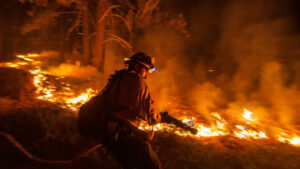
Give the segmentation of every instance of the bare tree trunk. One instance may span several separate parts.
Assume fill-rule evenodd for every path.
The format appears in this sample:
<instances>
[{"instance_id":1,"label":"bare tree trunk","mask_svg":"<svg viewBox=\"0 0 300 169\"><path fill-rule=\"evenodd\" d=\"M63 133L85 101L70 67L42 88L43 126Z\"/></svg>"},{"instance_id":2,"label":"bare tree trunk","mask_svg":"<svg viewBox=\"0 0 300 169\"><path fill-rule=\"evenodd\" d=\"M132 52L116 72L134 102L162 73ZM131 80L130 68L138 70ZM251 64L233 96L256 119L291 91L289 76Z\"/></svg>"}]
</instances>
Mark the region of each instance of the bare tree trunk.
<instances>
[{"instance_id":1,"label":"bare tree trunk","mask_svg":"<svg viewBox=\"0 0 300 169\"><path fill-rule=\"evenodd\" d=\"M64 56L65 54L65 29L64 16L61 16L61 18L59 18L59 42L60 58L60 62L64 62L65 60Z\"/></svg>"},{"instance_id":2,"label":"bare tree trunk","mask_svg":"<svg viewBox=\"0 0 300 169\"><path fill-rule=\"evenodd\" d=\"M88 2L86 2L86 10L84 10L83 15L83 57L82 61L84 65L90 64L89 63L90 55L90 46L89 29L89 25L88 8Z\"/></svg>"},{"instance_id":3,"label":"bare tree trunk","mask_svg":"<svg viewBox=\"0 0 300 169\"><path fill-rule=\"evenodd\" d=\"M94 46L94 54L92 60L92 64L96 66L100 71L103 71L104 55L104 45L103 41L105 40L105 36L106 20L104 16L104 19L100 20L100 18L102 18L107 8L108 4L107 0L99 0L97 6L97 14L96 12L97 19L96 30L96 34Z\"/></svg>"},{"instance_id":4,"label":"bare tree trunk","mask_svg":"<svg viewBox=\"0 0 300 169\"><path fill-rule=\"evenodd\" d=\"M5 24L4 25L4 20L2 14L2 12L0 12L0 26L1 24L0 29L0 61L2 57L3 59L3 34L4 28L3 28Z\"/></svg>"}]
</instances>

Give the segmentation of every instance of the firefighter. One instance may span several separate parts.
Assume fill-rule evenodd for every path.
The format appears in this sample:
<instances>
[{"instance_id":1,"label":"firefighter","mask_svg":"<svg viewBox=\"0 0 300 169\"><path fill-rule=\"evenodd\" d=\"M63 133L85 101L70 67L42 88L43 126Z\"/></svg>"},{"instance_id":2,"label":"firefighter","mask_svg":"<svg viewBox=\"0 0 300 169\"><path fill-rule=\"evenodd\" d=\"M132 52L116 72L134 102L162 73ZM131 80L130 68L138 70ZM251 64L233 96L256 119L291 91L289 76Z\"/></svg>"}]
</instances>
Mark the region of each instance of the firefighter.
<instances>
[{"instance_id":1,"label":"firefighter","mask_svg":"<svg viewBox=\"0 0 300 169\"><path fill-rule=\"evenodd\" d=\"M101 141L109 150L125 169L137 168L138 169L161 169L161 164L156 154L153 150L149 142L151 139L151 134L138 129L138 125L141 120L147 121L150 125L152 125L160 122L161 117L159 113L155 112L152 106L153 102L150 95L148 87L145 80L149 72L154 69L154 59L148 55L142 52L140 52L133 55L124 62L126 67L127 68L115 72L109 79L105 87L99 95L99 99L106 100L104 104L99 105L98 112L107 112L106 125L105 134Z\"/></svg>"}]
</instances>

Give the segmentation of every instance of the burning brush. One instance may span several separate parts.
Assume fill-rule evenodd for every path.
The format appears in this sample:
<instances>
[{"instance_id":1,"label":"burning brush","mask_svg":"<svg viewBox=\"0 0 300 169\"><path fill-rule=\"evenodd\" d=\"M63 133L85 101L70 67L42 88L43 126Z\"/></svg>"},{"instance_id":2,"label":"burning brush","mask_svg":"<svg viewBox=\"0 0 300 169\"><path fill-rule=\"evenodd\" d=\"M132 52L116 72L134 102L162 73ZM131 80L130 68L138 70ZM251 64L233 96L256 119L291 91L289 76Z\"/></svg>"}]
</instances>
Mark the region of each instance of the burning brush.
<instances>
[{"instance_id":1,"label":"burning brush","mask_svg":"<svg viewBox=\"0 0 300 169\"><path fill-rule=\"evenodd\" d=\"M185 116L178 119L168 114L167 112L161 113L162 117L162 123L157 124L152 128L156 131L164 131L176 133L177 135L184 136L189 136L195 138L205 137L224 136L229 135L243 139L274 139L280 142L291 144L295 146L300 146L300 137L297 133L281 129L275 134L271 135L263 131L258 129L259 119L255 118L252 112L247 109L244 109L241 116L243 119L239 122L233 123L223 118L220 114L215 112L211 113L214 120L212 124L204 124L197 116L189 114L185 114ZM10 62L0 63L0 66L26 70L30 72L34 77L33 83L37 89L36 91L37 99L39 99L57 103L62 107L77 112L80 106L89 100L99 92L91 88L86 89L78 95L76 95L72 88L72 84L64 77L55 76L46 71L45 67L39 59L40 55L38 54L28 54L26 55L18 55L16 61ZM151 126L149 126L145 123L141 122L138 129L145 130L151 130Z\"/></svg>"},{"instance_id":2,"label":"burning brush","mask_svg":"<svg viewBox=\"0 0 300 169\"><path fill-rule=\"evenodd\" d=\"M191 121L185 122L185 123L172 116L169 115L168 112L162 112L160 113L161 115L161 123L174 124L174 125L183 129L190 132L194 135L196 135L198 131L197 129L191 127L193 127L193 122Z\"/></svg>"}]
</instances>

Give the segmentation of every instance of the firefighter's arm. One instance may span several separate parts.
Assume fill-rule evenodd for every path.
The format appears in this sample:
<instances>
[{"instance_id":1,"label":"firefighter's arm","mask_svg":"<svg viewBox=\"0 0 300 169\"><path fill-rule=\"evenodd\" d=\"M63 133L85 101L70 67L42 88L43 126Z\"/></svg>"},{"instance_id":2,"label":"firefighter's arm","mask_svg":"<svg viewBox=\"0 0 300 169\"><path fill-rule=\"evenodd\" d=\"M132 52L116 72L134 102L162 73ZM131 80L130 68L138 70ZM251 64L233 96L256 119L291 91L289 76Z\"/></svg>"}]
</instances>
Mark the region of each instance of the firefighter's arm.
<instances>
[{"instance_id":1,"label":"firefighter's arm","mask_svg":"<svg viewBox=\"0 0 300 169\"><path fill-rule=\"evenodd\" d=\"M151 107L151 108L148 114L148 121L150 125L160 123L161 121L161 115L158 113Z\"/></svg>"},{"instance_id":2,"label":"firefighter's arm","mask_svg":"<svg viewBox=\"0 0 300 169\"><path fill-rule=\"evenodd\" d=\"M153 106L154 101L151 98L150 94L148 92L148 95L146 99L146 104L145 102L146 106L145 105L146 109L146 110L148 122L150 125L158 123L160 123L161 119L160 113L156 112Z\"/></svg>"}]
</instances>

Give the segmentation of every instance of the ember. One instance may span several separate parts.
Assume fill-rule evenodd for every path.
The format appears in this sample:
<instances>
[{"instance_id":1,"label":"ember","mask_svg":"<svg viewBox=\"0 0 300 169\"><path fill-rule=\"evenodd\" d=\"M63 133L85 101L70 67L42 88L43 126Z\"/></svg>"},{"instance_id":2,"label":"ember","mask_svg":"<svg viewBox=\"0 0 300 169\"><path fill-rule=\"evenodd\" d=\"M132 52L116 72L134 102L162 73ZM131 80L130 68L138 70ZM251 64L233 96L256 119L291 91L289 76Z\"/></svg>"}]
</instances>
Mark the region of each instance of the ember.
<instances>
[{"instance_id":1,"label":"ember","mask_svg":"<svg viewBox=\"0 0 300 169\"><path fill-rule=\"evenodd\" d=\"M198 134L194 135L187 131L185 131L171 124L157 124L153 126L149 126L144 122L140 123L139 129L144 130L148 130L172 132L182 136L187 136L195 138L206 137L224 136L229 135L244 139L266 139L270 138L278 140L280 142L291 144L295 146L300 146L300 136L289 131L286 133L283 132L274 138L270 136L264 131L259 130L256 126L252 126L252 124L256 124L260 121L253 116L252 112L245 108L240 112L244 118L244 122L242 121L238 124L230 128L231 122L223 118L221 114L216 112L211 113L212 117L214 117L214 121L209 125L201 123L194 117L179 117L183 122L190 126L192 126L198 130ZM30 72L34 75L34 79L33 83L36 87L37 99L60 103L62 107L72 110L76 112L80 106L86 102L98 93L98 91L91 88L85 89L80 95L76 95L74 91L72 91L72 85L66 82L64 77L60 77L54 76L54 81L58 82L60 89L50 80L51 74L45 70L41 68L41 61L34 60L40 56L37 54L29 54L25 55L17 55L17 57L20 61L2 63L1 66L6 67L10 67L20 69L24 69ZM246 125L242 124L246 122Z\"/></svg>"}]
</instances>

